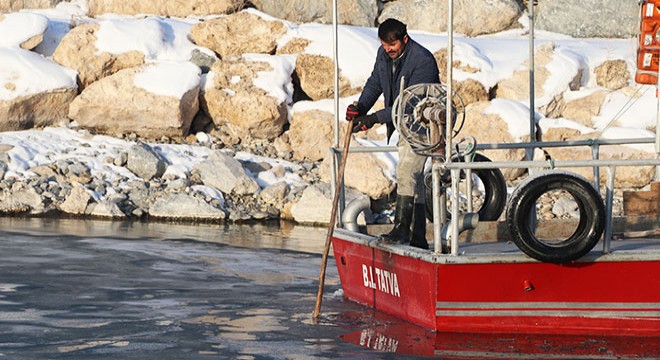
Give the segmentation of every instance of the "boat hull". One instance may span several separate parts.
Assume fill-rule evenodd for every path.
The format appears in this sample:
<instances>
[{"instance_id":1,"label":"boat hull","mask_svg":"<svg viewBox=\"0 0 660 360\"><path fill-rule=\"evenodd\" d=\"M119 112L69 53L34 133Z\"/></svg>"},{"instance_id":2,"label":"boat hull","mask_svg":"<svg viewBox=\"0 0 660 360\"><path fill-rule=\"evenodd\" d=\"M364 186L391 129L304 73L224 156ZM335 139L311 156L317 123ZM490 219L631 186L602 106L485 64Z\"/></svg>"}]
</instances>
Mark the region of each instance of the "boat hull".
<instances>
[{"instance_id":1,"label":"boat hull","mask_svg":"<svg viewBox=\"0 0 660 360\"><path fill-rule=\"evenodd\" d=\"M651 336L660 336L660 256L597 256L564 265L539 262L521 254L509 254L505 256L459 256L435 255L405 246L380 245L371 237L338 230L333 239L334 254L344 294L346 298L366 305L434 331L451 332L574 334L605 334Z\"/></svg>"}]
</instances>

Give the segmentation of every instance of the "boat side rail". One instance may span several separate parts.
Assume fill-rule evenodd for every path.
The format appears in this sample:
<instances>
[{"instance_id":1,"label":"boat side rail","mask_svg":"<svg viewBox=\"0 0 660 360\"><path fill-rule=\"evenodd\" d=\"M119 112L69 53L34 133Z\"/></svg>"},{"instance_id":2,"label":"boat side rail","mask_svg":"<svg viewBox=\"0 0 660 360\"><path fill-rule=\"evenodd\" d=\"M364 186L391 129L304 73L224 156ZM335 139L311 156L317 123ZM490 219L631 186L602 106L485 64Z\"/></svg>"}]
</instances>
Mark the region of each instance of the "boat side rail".
<instances>
[{"instance_id":1,"label":"boat side rail","mask_svg":"<svg viewBox=\"0 0 660 360\"><path fill-rule=\"evenodd\" d=\"M648 144L654 144L656 140L652 137L647 138L607 139L594 139L567 141L550 141L546 142L542 141L515 143L477 143L475 147L475 151L482 150L528 149L558 147L568 147L587 146L591 148L592 152L592 160L600 159L600 146L625 145ZM397 146L358 146L349 148L349 153L366 153L397 152ZM593 166L594 187L600 192L600 182L595 180L600 178L600 166ZM330 147L330 153L335 156L336 164L339 164L342 159L340 159L342 149L335 147ZM332 171L333 178L336 178L336 170L333 166ZM343 210L344 200L342 196L340 215ZM491 166L483 165L485 167L475 167L472 169L483 168L492 168ZM660 165L655 166L660 170ZM593 165L584 165L588 167Z\"/></svg>"},{"instance_id":2,"label":"boat side rail","mask_svg":"<svg viewBox=\"0 0 660 360\"><path fill-rule=\"evenodd\" d=\"M461 171L470 171L476 169L492 169L513 168L536 169L540 170L545 169L589 167L598 168L603 167L607 168L605 202L605 210L606 218L603 239L603 253L609 253L612 236L613 204L616 168L620 166L660 166L660 158L646 158L642 159L614 159L604 160L600 159L582 160L560 160L526 161L461 162L451 162L445 163L439 162L433 163L432 170L439 177L439 172L450 171L452 175L452 219L450 225L449 237L451 242L451 256L458 256L458 220L459 216L458 201L458 181ZM438 250L442 240L441 234L434 230L434 242ZM434 224L444 222L434 214ZM599 184L599 178L595 178L594 182ZM434 202L437 201L434 196Z\"/></svg>"}]
</instances>

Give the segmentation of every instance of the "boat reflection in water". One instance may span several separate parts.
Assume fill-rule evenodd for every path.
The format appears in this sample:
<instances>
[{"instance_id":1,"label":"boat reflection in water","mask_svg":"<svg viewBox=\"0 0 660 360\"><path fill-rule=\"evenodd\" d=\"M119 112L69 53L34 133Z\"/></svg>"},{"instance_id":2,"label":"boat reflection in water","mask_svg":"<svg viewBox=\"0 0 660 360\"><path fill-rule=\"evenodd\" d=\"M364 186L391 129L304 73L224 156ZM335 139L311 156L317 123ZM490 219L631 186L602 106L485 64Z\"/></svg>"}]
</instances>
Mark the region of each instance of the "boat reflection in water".
<instances>
[{"instance_id":1,"label":"boat reflection in water","mask_svg":"<svg viewBox=\"0 0 660 360\"><path fill-rule=\"evenodd\" d=\"M416 325L400 320L381 312L375 311L370 316L370 324L359 330L343 335L341 340L363 347L382 352L447 359L660 359L660 337L651 336L585 335L535 334L434 332ZM364 320L365 313L343 313L344 317Z\"/></svg>"}]
</instances>

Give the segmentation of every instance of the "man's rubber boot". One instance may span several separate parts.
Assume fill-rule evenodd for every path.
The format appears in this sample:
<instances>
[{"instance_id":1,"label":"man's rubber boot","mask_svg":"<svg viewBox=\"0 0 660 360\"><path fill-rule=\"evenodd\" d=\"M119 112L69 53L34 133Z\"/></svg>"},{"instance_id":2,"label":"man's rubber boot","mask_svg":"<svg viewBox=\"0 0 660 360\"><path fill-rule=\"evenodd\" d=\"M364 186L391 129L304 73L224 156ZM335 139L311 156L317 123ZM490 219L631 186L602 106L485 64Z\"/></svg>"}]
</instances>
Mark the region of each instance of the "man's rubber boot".
<instances>
[{"instance_id":1,"label":"man's rubber boot","mask_svg":"<svg viewBox=\"0 0 660 360\"><path fill-rule=\"evenodd\" d=\"M380 240L385 243L392 244L409 244L411 232L410 226L411 227L413 207L413 196L397 196L394 225L392 230L388 233L380 236Z\"/></svg>"},{"instance_id":2,"label":"man's rubber boot","mask_svg":"<svg viewBox=\"0 0 660 360\"><path fill-rule=\"evenodd\" d=\"M426 223L425 204L421 203L415 203L413 206L413 216L412 231L410 245L411 246L423 249L429 249L429 245L426 238Z\"/></svg>"}]
</instances>

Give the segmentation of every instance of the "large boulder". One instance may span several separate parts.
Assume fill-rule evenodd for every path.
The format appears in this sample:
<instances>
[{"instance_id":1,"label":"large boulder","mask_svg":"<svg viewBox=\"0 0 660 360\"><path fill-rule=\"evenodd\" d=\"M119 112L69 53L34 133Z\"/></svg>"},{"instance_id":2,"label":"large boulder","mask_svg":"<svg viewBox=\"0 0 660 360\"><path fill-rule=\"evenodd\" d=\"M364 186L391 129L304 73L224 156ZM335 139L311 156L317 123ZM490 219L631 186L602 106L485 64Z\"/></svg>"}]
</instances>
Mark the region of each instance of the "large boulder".
<instances>
[{"instance_id":1,"label":"large boulder","mask_svg":"<svg viewBox=\"0 0 660 360\"><path fill-rule=\"evenodd\" d=\"M0 38L0 46L19 46L26 50L31 50L41 43L48 26L48 18L41 15L29 13L13 13L9 14L0 14L0 34L4 34Z\"/></svg>"},{"instance_id":2,"label":"large boulder","mask_svg":"<svg viewBox=\"0 0 660 360\"><path fill-rule=\"evenodd\" d=\"M334 77L328 74L334 74L335 69L333 61L331 58L320 55L306 54L301 54L297 56L295 74L299 80L300 88L306 98L313 100L327 99L334 97ZM362 90L358 88L352 88L349 80L343 77L340 72L339 87L340 97L345 97L359 93Z\"/></svg>"},{"instance_id":3,"label":"large boulder","mask_svg":"<svg viewBox=\"0 0 660 360\"><path fill-rule=\"evenodd\" d=\"M307 110L306 106L313 103L300 101L294 105L289 129L285 134L288 138L288 143L290 144L293 158L300 161L321 161L327 158L329 152L329 148L333 145L334 133L334 115L330 112L314 108ZM382 140L384 137L379 134L382 126L377 124L372 128L367 131L354 134L355 137L364 138L371 140ZM346 129L348 122L340 120L339 138L344 139ZM380 103L376 108L382 107Z\"/></svg>"},{"instance_id":4,"label":"large boulder","mask_svg":"<svg viewBox=\"0 0 660 360\"><path fill-rule=\"evenodd\" d=\"M550 1L539 1L536 11L536 27L541 30L561 33L580 38L628 38L636 36L639 26L639 5L637 1L613 1L591 0L554 0Z\"/></svg>"},{"instance_id":5,"label":"large boulder","mask_svg":"<svg viewBox=\"0 0 660 360\"><path fill-rule=\"evenodd\" d=\"M56 49L52 57L54 61L64 66L77 70L80 83L83 89L100 79L113 74L123 69L135 67L144 64L145 55L141 52L136 50L118 54L114 54L107 52L99 52L96 46L97 36L101 26L100 24L86 23L73 28L62 40L60 44Z\"/></svg>"},{"instance_id":6,"label":"large boulder","mask_svg":"<svg viewBox=\"0 0 660 360\"><path fill-rule=\"evenodd\" d=\"M157 196L154 202L149 209L149 216L159 218L182 220L180 219L188 220L221 220L225 219L227 215L225 210L214 206L198 198L191 194L183 193L166 193Z\"/></svg>"},{"instance_id":7,"label":"large boulder","mask_svg":"<svg viewBox=\"0 0 660 360\"><path fill-rule=\"evenodd\" d=\"M67 0L2 0L0 3L0 12L11 12L18 11L22 9L41 9L52 8L59 3Z\"/></svg>"},{"instance_id":8,"label":"large boulder","mask_svg":"<svg viewBox=\"0 0 660 360\"><path fill-rule=\"evenodd\" d=\"M378 199L388 195L395 189L395 181L392 176L391 171L387 165L379 159L377 154L371 153L353 153L348 156L344 176L344 181L345 185L369 196L374 199ZM322 181L330 183L333 180L331 175L332 158L326 158L322 163L319 170L319 174Z\"/></svg>"},{"instance_id":9,"label":"large boulder","mask_svg":"<svg viewBox=\"0 0 660 360\"><path fill-rule=\"evenodd\" d=\"M316 22L330 24L333 20L333 12L332 1L328 0L252 0L251 2L258 9L273 16L294 22L301 23ZM378 14L378 2L370 0L356 0L350 1L338 2L338 22L342 24L349 24L357 26L372 27Z\"/></svg>"},{"instance_id":10,"label":"large boulder","mask_svg":"<svg viewBox=\"0 0 660 360\"><path fill-rule=\"evenodd\" d=\"M0 213L9 214L18 214L23 213L38 214L42 214L48 211L48 207L44 206L44 201L41 196L37 193L35 189L23 183L19 182L13 184L11 188L0 192Z\"/></svg>"},{"instance_id":11,"label":"large boulder","mask_svg":"<svg viewBox=\"0 0 660 360\"><path fill-rule=\"evenodd\" d=\"M76 215L84 214L86 210L88 205L92 199L92 196L89 190L84 186L79 183L73 183L71 192L67 195L65 201L59 205L59 209L63 212Z\"/></svg>"},{"instance_id":12,"label":"large boulder","mask_svg":"<svg viewBox=\"0 0 660 360\"><path fill-rule=\"evenodd\" d=\"M191 63L158 63L135 68L125 69L94 83L84 90L70 105L69 117L77 121L81 126L105 133L114 135L132 133L147 137L158 138L162 136L181 136L186 134L195 115L199 108L199 98L200 69Z\"/></svg>"},{"instance_id":13,"label":"large boulder","mask_svg":"<svg viewBox=\"0 0 660 360\"><path fill-rule=\"evenodd\" d=\"M201 22L191 27L190 36L196 44L213 50L223 58L234 55L241 55L245 53L255 53L274 54L277 46L276 40L287 32L287 28L282 22L267 20L250 12L244 11L242 12Z\"/></svg>"},{"instance_id":14,"label":"large boulder","mask_svg":"<svg viewBox=\"0 0 660 360\"><path fill-rule=\"evenodd\" d=\"M102 14L111 13L129 15L150 14L175 17L200 16L216 14L224 14L238 10L242 8L246 2L243 0L149 0L89 0L89 15L95 17Z\"/></svg>"},{"instance_id":15,"label":"large boulder","mask_svg":"<svg viewBox=\"0 0 660 360\"><path fill-rule=\"evenodd\" d=\"M279 44L276 50L276 54L280 55L291 54L298 54L303 53L308 46L313 42L308 39L297 37L290 39L290 40L284 44Z\"/></svg>"},{"instance_id":16,"label":"large boulder","mask_svg":"<svg viewBox=\"0 0 660 360\"><path fill-rule=\"evenodd\" d=\"M0 73L0 131L22 130L36 126L40 127L56 124L67 116L69 105L77 93L76 76L73 70L65 68L38 54L20 49L4 48L0 47ZM3 76L3 74L11 74L11 76Z\"/></svg>"},{"instance_id":17,"label":"large boulder","mask_svg":"<svg viewBox=\"0 0 660 360\"><path fill-rule=\"evenodd\" d=\"M217 126L226 126L240 138L250 136L261 139L273 139L280 135L287 121L287 104L291 98L292 88L290 75L293 70L286 57L282 56L253 55L249 57L218 60L212 67L207 77L202 96L202 105L205 111ZM258 80L261 76L272 77L268 84L275 84L275 88L261 88ZM271 61L279 67L277 72L267 61ZM289 77L280 76L283 68Z\"/></svg>"},{"instance_id":18,"label":"large boulder","mask_svg":"<svg viewBox=\"0 0 660 360\"><path fill-rule=\"evenodd\" d=\"M139 177L145 180L150 180L153 178L159 178L164 174L167 168L167 161L153 148L145 143L139 143L129 148L127 155L127 160L126 167Z\"/></svg>"},{"instance_id":19,"label":"large boulder","mask_svg":"<svg viewBox=\"0 0 660 360\"><path fill-rule=\"evenodd\" d=\"M605 61L594 69L594 73L596 77L596 83L601 86L611 90L618 90L627 86L630 78L630 72L626 61L621 59L617 60L607 60Z\"/></svg>"},{"instance_id":20,"label":"large boulder","mask_svg":"<svg viewBox=\"0 0 660 360\"><path fill-rule=\"evenodd\" d=\"M216 188L226 194L236 194L240 195L253 194L259 190L259 186L255 180L247 174L245 170L239 161L221 152L215 152L210 155L208 159L197 164L193 167L193 171L198 172L204 185Z\"/></svg>"},{"instance_id":21,"label":"large boulder","mask_svg":"<svg viewBox=\"0 0 660 360\"><path fill-rule=\"evenodd\" d=\"M518 0L495 0L487 1L455 0L454 5L454 31L469 36L475 36L498 32L519 26L518 20L522 14L522 8ZM378 18L380 23L389 18L395 18L407 24L409 29L420 30L439 33L447 32L447 0L429 0L425 1L413 0L398 0L386 2Z\"/></svg>"},{"instance_id":22,"label":"large boulder","mask_svg":"<svg viewBox=\"0 0 660 360\"><path fill-rule=\"evenodd\" d=\"M330 222L330 218L332 206L332 194L328 183L320 182L316 184L309 186L304 189L301 197L294 202L287 204L290 210L289 214L282 213L287 218L289 217L296 222L306 224L321 224L326 225ZM360 197L365 197L365 195L349 188L346 192L346 203Z\"/></svg>"},{"instance_id":23,"label":"large boulder","mask_svg":"<svg viewBox=\"0 0 660 360\"><path fill-rule=\"evenodd\" d=\"M478 102L466 106L466 120L459 136L474 136L478 143L518 143L525 137L519 137L518 134L512 134L509 123L503 119L496 109L491 108L494 102ZM487 150L483 153L493 161L506 161L510 162L523 160L526 152L522 149L507 149L505 150ZM501 169L505 177L510 180L519 177L524 171L524 169ZM497 105L506 106L506 100L496 100ZM512 106L516 106L516 102L510 102Z\"/></svg>"},{"instance_id":24,"label":"large boulder","mask_svg":"<svg viewBox=\"0 0 660 360\"><path fill-rule=\"evenodd\" d=\"M576 121L579 123L588 127L593 127L593 117L599 115L602 106L609 92L608 91L598 90L586 96L575 99L567 100L564 108L562 112L562 117Z\"/></svg>"},{"instance_id":25,"label":"large boulder","mask_svg":"<svg viewBox=\"0 0 660 360\"><path fill-rule=\"evenodd\" d=\"M328 156L329 150L333 143L333 116L331 113L319 110L294 112L290 123L290 127L288 131L288 137L293 153L293 158L300 161L319 161L324 159Z\"/></svg>"}]
</instances>

